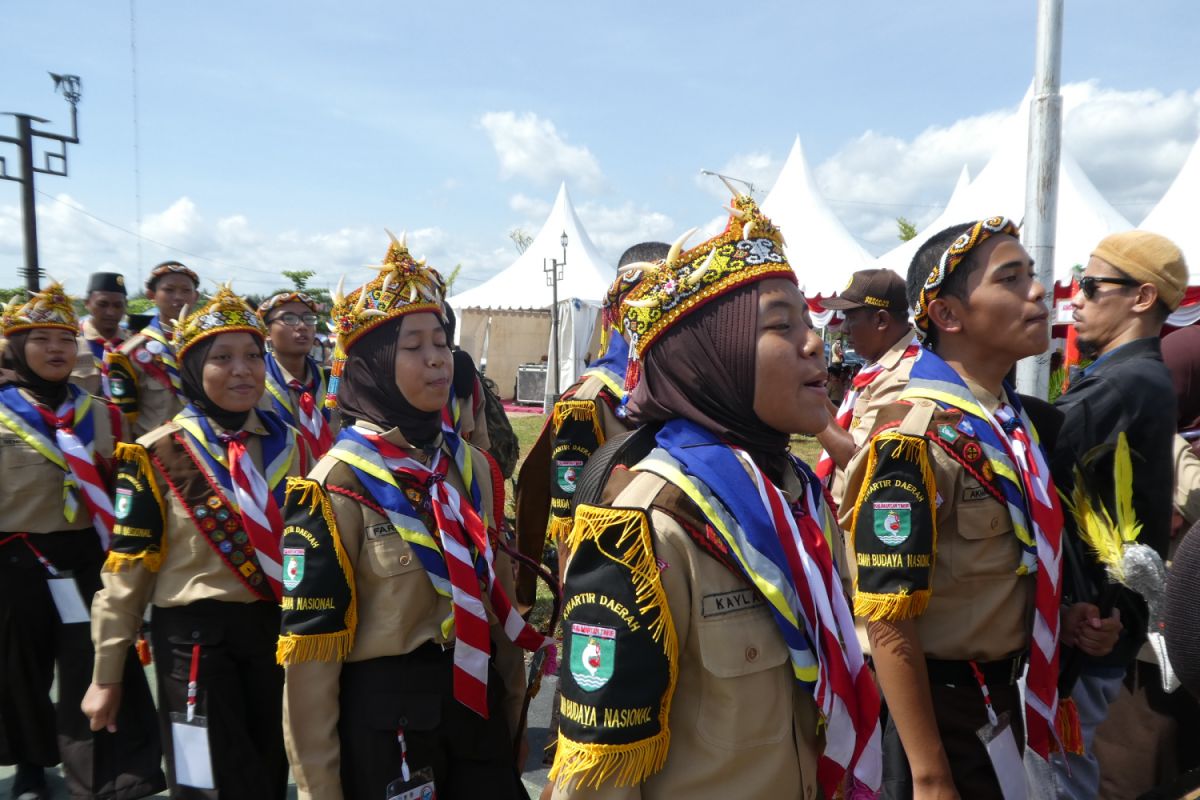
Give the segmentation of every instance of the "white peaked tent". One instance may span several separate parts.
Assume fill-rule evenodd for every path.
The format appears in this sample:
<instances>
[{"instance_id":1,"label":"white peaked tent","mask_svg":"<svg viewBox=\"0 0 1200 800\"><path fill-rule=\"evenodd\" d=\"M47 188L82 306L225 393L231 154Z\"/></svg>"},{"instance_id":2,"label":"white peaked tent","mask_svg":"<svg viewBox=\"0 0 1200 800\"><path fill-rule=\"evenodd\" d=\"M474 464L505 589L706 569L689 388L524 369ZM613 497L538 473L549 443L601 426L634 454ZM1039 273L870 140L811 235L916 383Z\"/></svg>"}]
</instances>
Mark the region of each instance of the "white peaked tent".
<instances>
[{"instance_id":1,"label":"white peaked tent","mask_svg":"<svg viewBox=\"0 0 1200 800\"><path fill-rule=\"evenodd\" d=\"M955 224L1002 213L1018 222L1024 217L1027 152L1027 112L1016 115L1000 148L975 179L963 190L956 189L946 209L912 240L903 243L878 259L875 266L889 268L904 276L915 252L932 234ZM1107 234L1130 228L1131 224L1102 197L1064 145L1061 152L1059 176L1055 255L1055 278L1057 282L1070 283L1072 266L1086 263L1092 248Z\"/></svg>"},{"instance_id":2,"label":"white peaked tent","mask_svg":"<svg viewBox=\"0 0 1200 800\"><path fill-rule=\"evenodd\" d=\"M799 136L797 136L787 159L771 191L761 205L763 212L779 227L785 238L785 250L789 261L796 270L805 293L810 296L820 294L827 297L840 291L847 285L853 272L871 267L872 257L846 229L828 206L816 184L804 154Z\"/></svg>"},{"instance_id":3,"label":"white peaked tent","mask_svg":"<svg viewBox=\"0 0 1200 800\"><path fill-rule=\"evenodd\" d=\"M1196 212L1200 207L1200 139L1191 151L1181 170L1163 197L1144 220L1139 227L1168 237L1180 248L1189 267L1189 286L1200 286L1200 226L1196 222Z\"/></svg>"},{"instance_id":4,"label":"white peaked tent","mask_svg":"<svg viewBox=\"0 0 1200 800\"><path fill-rule=\"evenodd\" d=\"M549 310L552 303L552 290L543 267L552 259L563 260L562 235L567 234L566 264L558 284L560 327L560 393L575 381L593 341L601 303L615 276L615 269L598 251L579 220L564 182L547 218L529 246L512 264L480 285L448 298L459 319L459 344L480 364L487 358L487 374L497 382L502 396L510 396L519 363L537 362L550 353Z\"/></svg>"},{"instance_id":5,"label":"white peaked tent","mask_svg":"<svg viewBox=\"0 0 1200 800\"><path fill-rule=\"evenodd\" d=\"M968 167L964 164L961 170L946 207L950 207L958 202L962 202L962 196L970 186L971 180Z\"/></svg>"}]
</instances>

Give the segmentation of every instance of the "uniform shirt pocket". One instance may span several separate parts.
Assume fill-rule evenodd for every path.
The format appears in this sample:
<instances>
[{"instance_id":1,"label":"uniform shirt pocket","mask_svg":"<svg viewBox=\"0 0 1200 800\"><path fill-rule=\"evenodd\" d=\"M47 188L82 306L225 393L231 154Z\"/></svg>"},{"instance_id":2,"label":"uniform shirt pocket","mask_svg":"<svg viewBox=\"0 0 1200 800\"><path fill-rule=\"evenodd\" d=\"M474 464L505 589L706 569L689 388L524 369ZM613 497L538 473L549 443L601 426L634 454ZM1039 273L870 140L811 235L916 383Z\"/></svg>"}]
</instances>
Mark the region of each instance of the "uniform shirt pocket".
<instances>
[{"instance_id":1,"label":"uniform shirt pocket","mask_svg":"<svg viewBox=\"0 0 1200 800\"><path fill-rule=\"evenodd\" d=\"M0 462L6 469L15 468L26 468L44 464L52 464L41 454L19 437L5 433L4 435L0 435Z\"/></svg>"},{"instance_id":2,"label":"uniform shirt pocket","mask_svg":"<svg viewBox=\"0 0 1200 800\"><path fill-rule=\"evenodd\" d=\"M787 647L767 607L762 604L756 608L699 619L697 627L700 654L703 667L697 723L699 736L721 749L736 750L781 742L791 733L793 680L790 669L783 666L788 659Z\"/></svg>"},{"instance_id":3,"label":"uniform shirt pocket","mask_svg":"<svg viewBox=\"0 0 1200 800\"><path fill-rule=\"evenodd\" d=\"M421 568L421 564L415 555L412 548L389 523L385 523L390 532L383 531L383 525L367 526L367 536L366 547L368 559L374 574L380 577L394 577ZM372 530L379 528L378 535L372 537Z\"/></svg>"},{"instance_id":4,"label":"uniform shirt pocket","mask_svg":"<svg viewBox=\"0 0 1200 800\"><path fill-rule=\"evenodd\" d=\"M1011 577L1019 565L1020 551L1008 510L983 489L976 481L964 481L962 495L954 514L954 554L950 565L953 576L958 580L962 580Z\"/></svg>"}]
</instances>

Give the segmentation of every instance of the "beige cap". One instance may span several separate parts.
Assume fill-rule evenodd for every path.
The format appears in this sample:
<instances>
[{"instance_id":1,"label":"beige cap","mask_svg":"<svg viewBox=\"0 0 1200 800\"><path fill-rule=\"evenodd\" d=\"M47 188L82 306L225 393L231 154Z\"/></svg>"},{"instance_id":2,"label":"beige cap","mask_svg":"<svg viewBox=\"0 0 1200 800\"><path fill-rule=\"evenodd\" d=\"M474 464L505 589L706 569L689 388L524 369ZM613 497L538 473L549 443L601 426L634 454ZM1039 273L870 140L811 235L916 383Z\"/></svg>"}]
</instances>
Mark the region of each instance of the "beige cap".
<instances>
[{"instance_id":1,"label":"beige cap","mask_svg":"<svg viewBox=\"0 0 1200 800\"><path fill-rule=\"evenodd\" d=\"M1109 235L1100 242L1090 255L1103 260L1137 280L1155 285L1158 290L1159 296L1170 311L1175 311L1181 302L1187 287L1189 273L1182 254L1178 247L1165 236L1142 230L1130 230Z\"/></svg>"}]
</instances>

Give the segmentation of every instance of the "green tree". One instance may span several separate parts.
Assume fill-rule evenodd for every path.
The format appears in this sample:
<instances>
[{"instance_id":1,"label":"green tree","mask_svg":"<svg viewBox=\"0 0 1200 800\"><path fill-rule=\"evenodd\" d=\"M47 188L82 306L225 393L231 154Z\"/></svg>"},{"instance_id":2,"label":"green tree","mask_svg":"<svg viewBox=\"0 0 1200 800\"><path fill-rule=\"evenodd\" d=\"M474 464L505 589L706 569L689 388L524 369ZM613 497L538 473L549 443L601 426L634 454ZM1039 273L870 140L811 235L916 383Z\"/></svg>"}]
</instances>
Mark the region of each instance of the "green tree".
<instances>
[{"instance_id":1,"label":"green tree","mask_svg":"<svg viewBox=\"0 0 1200 800\"><path fill-rule=\"evenodd\" d=\"M915 223L902 216L896 218L898 229L898 237L901 242L906 242L916 237L918 233Z\"/></svg>"},{"instance_id":2,"label":"green tree","mask_svg":"<svg viewBox=\"0 0 1200 800\"><path fill-rule=\"evenodd\" d=\"M287 278L293 282L294 291L301 292L308 292L308 281L317 274L311 270L286 270L281 273Z\"/></svg>"},{"instance_id":3,"label":"green tree","mask_svg":"<svg viewBox=\"0 0 1200 800\"><path fill-rule=\"evenodd\" d=\"M462 269L462 264L458 262L445 278L446 290L446 295L450 296L452 288Z\"/></svg>"},{"instance_id":4,"label":"green tree","mask_svg":"<svg viewBox=\"0 0 1200 800\"><path fill-rule=\"evenodd\" d=\"M22 287L13 288L0 289L0 302L7 303L11 301L16 297L23 299L27 297L26 290Z\"/></svg>"}]
</instances>

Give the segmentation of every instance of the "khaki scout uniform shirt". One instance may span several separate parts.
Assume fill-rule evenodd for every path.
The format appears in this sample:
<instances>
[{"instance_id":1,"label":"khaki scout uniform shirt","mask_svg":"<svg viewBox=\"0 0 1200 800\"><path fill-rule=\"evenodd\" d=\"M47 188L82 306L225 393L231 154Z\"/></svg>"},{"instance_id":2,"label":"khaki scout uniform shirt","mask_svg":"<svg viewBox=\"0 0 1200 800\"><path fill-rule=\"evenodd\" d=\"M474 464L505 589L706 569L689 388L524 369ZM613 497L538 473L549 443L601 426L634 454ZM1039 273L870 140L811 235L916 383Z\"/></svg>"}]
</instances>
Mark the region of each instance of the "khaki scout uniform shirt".
<instances>
[{"instance_id":1,"label":"khaki scout uniform shirt","mask_svg":"<svg viewBox=\"0 0 1200 800\"><path fill-rule=\"evenodd\" d=\"M257 407L258 409L275 413L274 398L270 391L264 390ZM329 424L331 432L335 438L341 426L341 414L336 412L330 414ZM289 383L293 380L298 380L302 385L306 385L309 381L295 378L286 368L283 364L276 359L278 365L285 382ZM299 409L299 392L288 388L289 401L293 408Z\"/></svg>"},{"instance_id":2,"label":"khaki scout uniform shirt","mask_svg":"<svg viewBox=\"0 0 1200 800\"><path fill-rule=\"evenodd\" d=\"M856 452L862 449L874 427L879 410L896 401L909 380L914 358L903 359L903 354L912 341L912 332L910 328L902 338L890 347L877 361L883 369L871 383L863 389L855 403L849 430L853 440ZM831 495L840 508L843 502L846 479L845 470L837 467L831 488Z\"/></svg>"},{"instance_id":3,"label":"khaki scout uniform shirt","mask_svg":"<svg viewBox=\"0 0 1200 800\"><path fill-rule=\"evenodd\" d=\"M451 611L450 600L436 593L430 579L412 549L385 517L343 494L329 492L329 498L337 524L337 534L349 559L355 582L358 624L348 661L354 662L409 653L427 642L446 643L439 626ZM339 700L340 662L306 661L286 667L284 722L285 744L301 799L340 800L343 796L340 777ZM515 733L519 721L525 688L523 652L507 638L484 590L482 598L491 623L494 664L502 680L509 729ZM331 484L370 497L349 466L325 455L308 477L324 486ZM493 501L489 465L482 453L472 449L473 469L479 477L483 508L490 510ZM497 579L510 598L514 596L512 563L506 555L498 552L494 560ZM387 431L359 421L358 426L383 433L386 440L402 447L409 446L397 428ZM467 492L458 470L452 466L446 480L460 493Z\"/></svg>"},{"instance_id":4,"label":"khaki scout uniform shirt","mask_svg":"<svg viewBox=\"0 0 1200 800\"><path fill-rule=\"evenodd\" d=\"M132 425L132 434L136 437L144 436L170 421L183 407L183 403L175 394L171 387L162 383L158 378L147 373L135 356L135 351L144 347L150 339L141 332L129 338L119 350L129 358L137 379L139 413Z\"/></svg>"},{"instance_id":5,"label":"khaki scout uniform shirt","mask_svg":"<svg viewBox=\"0 0 1200 800\"><path fill-rule=\"evenodd\" d=\"M63 483L66 473L19 437L6 426L0 424L0 485L3 499L0 531L11 533L47 534L56 532L81 530L92 527L91 515L81 497L74 522L68 522L64 516ZM101 470L101 478L109 478L114 448L109 412L102 399L93 397L90 412L93 420L95 453L106 466ZM27 390L20 393L31 402L35 402Z\"/></svg>"},{"instance_id":6,"label":"khaki scout uniform shirt","mask_svg":"<svg viewBox=\"0 0 1200 800\"><path fill-rule=\"evenodd\" d=\"M685 498L681 491L654 474L640 473L614 498L606 491L604 506L649 509L654 550L662 568L661 577L678 640L678 677L669 713L670 745L664 768L639 785L615 787L610 780L598 788L583 788L561 779L555 784L552 799L583 798L599 800L726 800L733 798L809 799L818 795L817 759L823 745L817 732L818 713L812 697L796 683L785 642L765 601L749 584L699 547L673 516L659 509L675 507Z\"/></svg>"},{"instance_id":7,"label":"khaki scout uniform shirt","mask_svg":"<svg viewBox=\"0 0 1200 800\"><path fill-rule=\"evenodd\" d=\"M1175 476L1176 484L1174 504L1176 509L1189 526L1200 520L1200 458L1193 451L1189 442L1177 435L1174 440Z\"/></svg>"},{"instance_id":8,"label":"khaki scout uniform shirt","mask_svg":"<svg viewBox=\"0 0 1200 800\"><path fill-rule=\"evenodd\" d=\"M166 524L162 537L163 562L157 573L147 570L142 562L136 562L115 573L105 568L101 575L104 587L95 597L92 607L92 636L96 651L93 681L100 684L120 682L126 655L140 628L147 605L176 607L207 599L233 603L251 603L260 601L221 559L198 529L183 504L169 487L164 476L155 472L155 481L167 507ZM263 469L261 438L269 433L253 410L241 428L251 434L246 443L247 452L259 469ZM138 440L138 444L146 447L181 430L176 423L170 422ZM290 475L298 475L301 458L293 459ZM200 464L208 478L215 483L216 475Z\"/></svg>"},{"instance_id":9,"label":"khaki scout uniform shirt","mask_svg":"<svg viewBox=\"0 0 1200 800\"><path fill-rule=\"evenodd\" d=\"M100 368L91 348L90 342L103 339L89 319L82 322L81 331L77 336L77 358L75 366L71 374L71 382L80 386L93 395L102 396L102 378ZM126 330L118 327L118 334L113 344L118 347L125 341Z\"/></svg>"},{"instance_id":10,"label":"khaki scout uniform shirt","mask_svg":"<svg viewBox=\"0 0 1200 800\"><path fill-rule=\"evenodd\" d=\"M930 599L925 612L914 619L925 656L933 659L995 661L1023 652L1028 648L1036 576L1016 574L1022 553L1007 508L994 499L977 480L939 446L927 442L937 493L935 552ZM930 401L917 398L901 423L900 432L924 436L936 406ZM848 466L847 498L858 498L865 478L868 449L864 448ZM1001 400L965 376L966 384L987 412L994 414ZM849 531L850 550L853 554L854 529L850 526L855 504L848 501L841 509L843 526Z\"/></svg>"}]
</instances>

